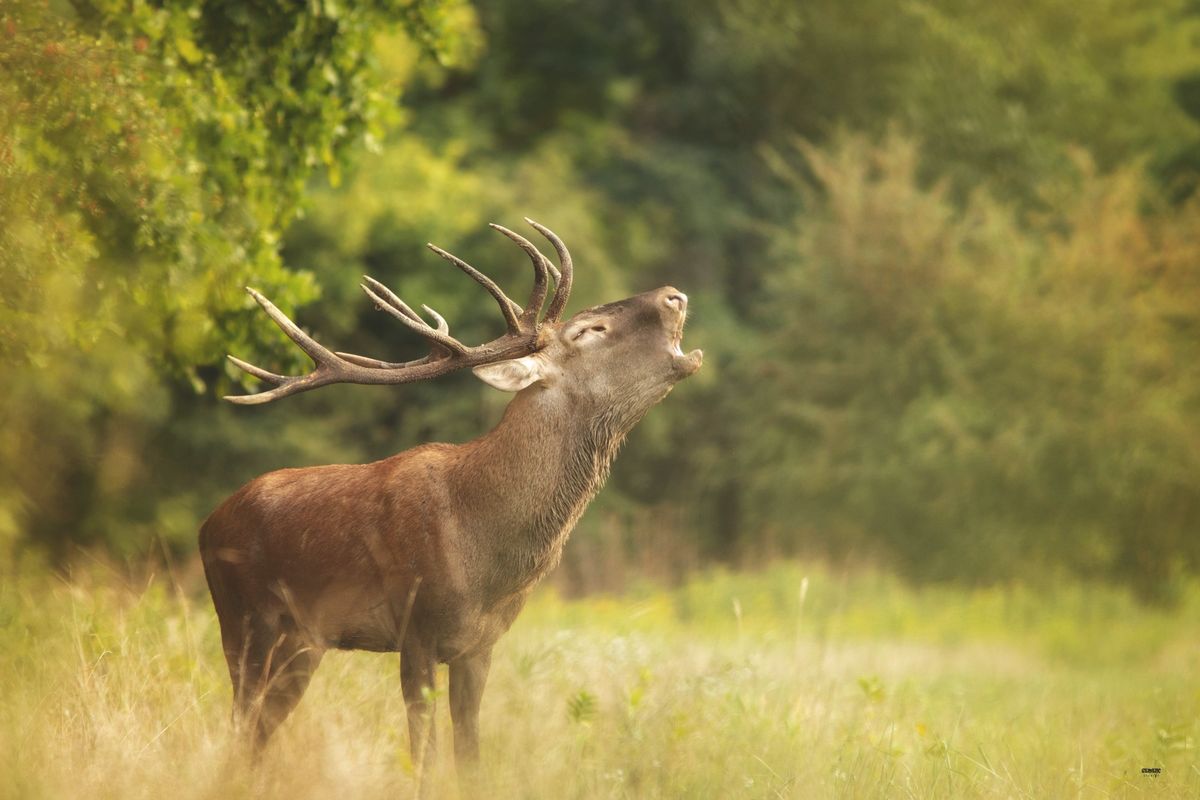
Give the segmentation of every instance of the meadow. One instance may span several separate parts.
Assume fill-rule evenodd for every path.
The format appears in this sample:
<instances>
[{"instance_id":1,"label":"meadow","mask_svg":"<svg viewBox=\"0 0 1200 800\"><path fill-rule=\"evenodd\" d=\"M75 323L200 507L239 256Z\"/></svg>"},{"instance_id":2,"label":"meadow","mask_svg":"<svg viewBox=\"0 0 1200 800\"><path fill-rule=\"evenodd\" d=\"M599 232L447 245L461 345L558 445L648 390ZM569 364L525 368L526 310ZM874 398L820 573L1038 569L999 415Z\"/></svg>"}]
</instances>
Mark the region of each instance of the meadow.
<instances>
[{"instance_id":1,"label":"meadow","mask_svg":"<svg viewBox=\"0 0 1200 800\"><path fill-rule=\"evenodd\" d=\"M623 595L564 600L550 585L539 591L497 651L482 714L485 796L508 798L723 798L894 797L937 798L1196 797L1200 792L1200 588L1185 586L1173 611L1142 606L1118 589L1065 582L1044 589L909 587L884 573L791 562L752 573L707 572L674 589L637 584ZM214 615L196 570L150 572L136 579L99 565L66 578L14 573L0 587L0 796L16 798L401 797L416 795L395 655L332 653L257 770L243 758L228 728L229 688ZM434 779L438 797L462 796L453 772L447 707L442 700L437 719L442 752Z\"/></svg>"}]
</instances>

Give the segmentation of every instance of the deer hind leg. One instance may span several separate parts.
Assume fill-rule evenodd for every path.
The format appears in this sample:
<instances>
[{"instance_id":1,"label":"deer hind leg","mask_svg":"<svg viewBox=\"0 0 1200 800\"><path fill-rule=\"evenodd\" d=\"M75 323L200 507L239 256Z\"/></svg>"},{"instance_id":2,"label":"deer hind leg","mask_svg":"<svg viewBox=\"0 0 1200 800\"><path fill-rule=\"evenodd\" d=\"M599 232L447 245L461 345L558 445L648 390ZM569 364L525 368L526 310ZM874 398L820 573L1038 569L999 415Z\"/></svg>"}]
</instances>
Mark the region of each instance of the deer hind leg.
<instances>
[{"instance_id":1,"label":"deer hind leg","mask_svg":"<svg viewBox=\"0 0 1200 800\"><path fill-rule=\"evenodd\" d=\"M226 657L233 685L235 725L251 738L255 754L259 754L274 732L296 706L303 695L323 655L323 651L305 640L286 617L273 621L247 615L238 624L230 626L230 636L226 638L224 624L222 629Z\"/></svg>"}]
</instances>

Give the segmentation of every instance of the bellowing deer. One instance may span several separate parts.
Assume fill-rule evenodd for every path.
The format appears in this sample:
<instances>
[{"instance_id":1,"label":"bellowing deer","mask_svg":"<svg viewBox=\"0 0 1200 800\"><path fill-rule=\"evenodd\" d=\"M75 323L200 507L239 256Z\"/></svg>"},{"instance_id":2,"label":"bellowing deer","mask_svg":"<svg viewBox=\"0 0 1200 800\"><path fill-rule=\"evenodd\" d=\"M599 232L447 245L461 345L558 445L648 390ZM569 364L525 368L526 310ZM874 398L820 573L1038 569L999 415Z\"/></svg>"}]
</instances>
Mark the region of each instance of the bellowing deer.
<instances>
[{"instance_id":1,"label":"bellowing deer","mask_svg":"<svg viewBox=\"0 0 1200 800\"><path fill-rule=\"evenodd\" d=\"M685 354L679 349L688 299L670 286L585 310L560 322L572 283L572 257L555 233L527 219L557 250L561 272L524 237L493 224L531 258L536 280L523 310L492 281L462 260L430 244L430 248L481 284L497 300L507 331L489 343L468 347L450 335L445 319L426 306L433 327L387 288L369 277L362 288L378 307L430 342L430 353L419 360L399 364L325 349L254 289L247 289L270 318L316 363L305 376L280 376L232 357L235 365L276 388L226 400L254 405L334 383L397 384L424 380L470 366L487 385L516 394L495 430L465 445L427 444L367 465L335 465L270 472L243 486L210 515L200 531L200 547L234 689L234 710L260 749L298 702L327 648L398 651L414 761L419 770L432 754L432 690L437 663L448 663L455 753L461 764L478 758L478 711L494 645L515 620L535 583L556 565L568 534L602 484L622 439L649 409L702 364L701 350ZM555 286L545 316L540 315L552 276Z\"/></svg>"}]
</instances>

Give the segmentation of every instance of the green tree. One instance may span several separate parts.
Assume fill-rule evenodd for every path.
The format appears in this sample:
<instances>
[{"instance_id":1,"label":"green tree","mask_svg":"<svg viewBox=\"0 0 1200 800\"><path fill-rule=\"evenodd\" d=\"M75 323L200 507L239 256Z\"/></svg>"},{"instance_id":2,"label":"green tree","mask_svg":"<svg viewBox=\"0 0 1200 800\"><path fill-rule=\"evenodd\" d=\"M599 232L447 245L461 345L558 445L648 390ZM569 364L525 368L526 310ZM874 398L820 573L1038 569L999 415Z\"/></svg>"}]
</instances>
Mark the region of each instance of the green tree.
<instances>
[{"instance_id":1,"label":"green tree","mask_svg":"<svg viewBox=\"0 0 1200 800\"><path fill-rule=\"evenodd\" d=\"M879 146L853 136L831 149L802 148L812 179L798 179L809 206L779 242L778 260L795 266L772 277L764 319L773 329L766 342L772 361L742 364L737 383L773 386L744 430L737 453L757 525L793 531L797 545L885 556L919 578L992 580L1017 575L1051 577L1062 569L1132 580L1148 597L1169 595L1172 575L1200 566L1193 526L1200 512L1196 373L1188 365L1196 345L1177 331L1200 327L1195 291L1199 275L1186 243L1198 220L1193 207L1147 219L1140 211L1147 187L1137 169L1099 176L1084 160L1069 199L1061 196L1057 213L1038 226L1023 225L1012 208L979 191L963 209L949 202L945 185L921 186L918 147L894 135Z\"/></svg>"},{"instance_id":2,"label":"green tree","mask_svg":"<svg viewBox=\"0 0 1200 800\"><path fill-rule=\"evenodd\" d=\"M0 23L0 278L5 287L0 327L7 386L0 402L0 532L10 537L22 531L60 551L69 541L130 540L127 522L155 507L146 454L183 395L230 384L219 364L226 350L274 352L291 367L299 362L255 316L240 287L253 282L288 309L317 295L312 276L284 269L278 253L282 230L297 216L306 182L319 169L335 177L355 147L381 139L395 103L372 54L377 31L397 25L430 51L456 53L463 14L453 2L337 4L77 2L70 13L38 2L22 0L5 8Z\"/></svg>"}]
</instances>

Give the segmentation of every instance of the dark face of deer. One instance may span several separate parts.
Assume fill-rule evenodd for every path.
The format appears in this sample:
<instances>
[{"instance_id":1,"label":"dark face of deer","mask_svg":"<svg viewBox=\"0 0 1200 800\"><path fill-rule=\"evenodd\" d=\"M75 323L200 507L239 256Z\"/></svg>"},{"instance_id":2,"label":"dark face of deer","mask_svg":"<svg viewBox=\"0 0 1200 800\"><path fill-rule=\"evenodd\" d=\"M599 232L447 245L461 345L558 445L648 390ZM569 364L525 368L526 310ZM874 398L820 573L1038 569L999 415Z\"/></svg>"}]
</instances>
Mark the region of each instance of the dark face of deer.
<instances>
[{"instance_id":1,"label":"dark face of deer","mask_svg":"<svg viewBox=\"0 0 1200 800\"><path fill-rule=\"evenodd\" d=\"M491 385L502 390L548 392L558 395L578 411L609 415L625 425L635 421L682 379L698 371L703 357L699 349L685 354L680 347L687 306L687 296L672 287L665 287L585 310L546 332L546 344L533 355L475 368L476 375Z\"/></svg>"}]
</instances>

